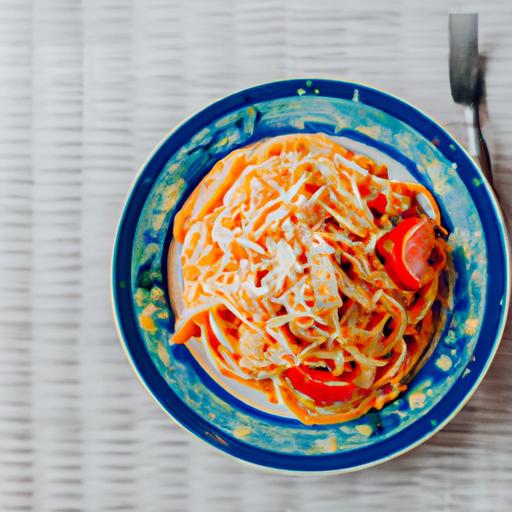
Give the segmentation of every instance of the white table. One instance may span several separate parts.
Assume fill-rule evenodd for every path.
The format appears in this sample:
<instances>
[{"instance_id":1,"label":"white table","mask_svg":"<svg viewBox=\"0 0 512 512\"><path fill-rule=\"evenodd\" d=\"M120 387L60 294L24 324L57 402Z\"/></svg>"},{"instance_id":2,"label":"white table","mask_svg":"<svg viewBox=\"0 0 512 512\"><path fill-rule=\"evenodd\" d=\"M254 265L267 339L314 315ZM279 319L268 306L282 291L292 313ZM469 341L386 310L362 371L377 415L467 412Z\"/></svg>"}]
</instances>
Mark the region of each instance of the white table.
<instances>
[{"instance_id":1,"label":"white table","mask_svg":"<svg viewBox=\"0 0 512 512\"><path fill-rule=\"evenodd\" d=\"M114 229L129 184L150 150L177 121L219 96L257 82L296 76L336 77L369 83L392 92L425 109L464 141L463 114L452 102L448 85L447 8L445 0L423 2L354 0L260 1L210 0L0 0L0 511L76 511L297 511L372 510L507 511L512 509L512 336L510 326L489 374L471 401L452 423L425 445L392 462L362 472L314 481L261 473L232 461L197 441L172 423L146 394L126 362L113 327L109 297L109 260ZM496 180L509 210L512 196L512 5L506 0L451 2L481 12L481 46L488 58L487 86Z\"/></svg>"}]
</instances>

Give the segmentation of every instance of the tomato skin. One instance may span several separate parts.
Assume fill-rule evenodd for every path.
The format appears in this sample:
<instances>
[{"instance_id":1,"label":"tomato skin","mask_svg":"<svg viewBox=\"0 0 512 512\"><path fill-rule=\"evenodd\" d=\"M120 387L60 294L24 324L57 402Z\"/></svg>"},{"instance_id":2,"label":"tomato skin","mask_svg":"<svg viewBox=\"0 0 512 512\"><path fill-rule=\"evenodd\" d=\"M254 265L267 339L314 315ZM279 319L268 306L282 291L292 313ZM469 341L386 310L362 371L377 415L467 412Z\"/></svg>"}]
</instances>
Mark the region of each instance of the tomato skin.
<instances>
[{"instance_id":1,"label":"tomato skin","mask_svg":"<svg viewBox=\"0 0 512 512\"><path fill-rule=\"evenodd\" d=\"M428 261L435 244L435 235L432 221L423 218L415 217L408 217L403 220L393 229L384 235L377 241L376 250L384 260L384 267L396 285L405 290L414 291L418 290L432 278L432 268Z\"/></svg>"},{"instance_id":2,"label":"tomato skin","mask_svg":"<svg viewBox=\"0 0 512 512\"><path fill-rule=\"evenodd\" d=\"M371 191L368 185L366 184L360 184L358 188L360 193L362 197L365 197L369 195Z\"/></svg>"},{"instance_id":3,"label":"tomato skin","mask_svg":"<svg viewBox=\"0 0 512 512\"><path fill-rule=\"evenodd\" d=\"M401 213L400 215L404 218L418 217L418 214L417 207L414 205L409 208Z\"/></svg>"},{"instance_id":4,"label":"tomato skin","mask_svg":"<svg viewBox=\"0 0 512 512\"><path fill-rule=\"evenodd\" d=\"M367 202L369 208L376 211L377 213L381 214L381 215L385 213L387 205L387 200L386 196L382 193L379 193L375 198Z\"/></svg>"},{"instance_id":5,"label":"tomato skin","mask_svg":"<svg viewBox=\"0 0 512 512\"><path fill-rule=\"evenodd\" d=\"M285 370L284 374L289 380L295 389L301 393L310 397L318 403L324 403L328 404L336 402L343 402L351 399L356 391L360 390L367 393L351 382L360 372L358 369L350 372L345 372L339 377L333 376L331 372L312 368L306 365L299 365ZM326 383L328 382L350 382L346 385L342 386L333 386Z\"/></svg>"}]
</instances>

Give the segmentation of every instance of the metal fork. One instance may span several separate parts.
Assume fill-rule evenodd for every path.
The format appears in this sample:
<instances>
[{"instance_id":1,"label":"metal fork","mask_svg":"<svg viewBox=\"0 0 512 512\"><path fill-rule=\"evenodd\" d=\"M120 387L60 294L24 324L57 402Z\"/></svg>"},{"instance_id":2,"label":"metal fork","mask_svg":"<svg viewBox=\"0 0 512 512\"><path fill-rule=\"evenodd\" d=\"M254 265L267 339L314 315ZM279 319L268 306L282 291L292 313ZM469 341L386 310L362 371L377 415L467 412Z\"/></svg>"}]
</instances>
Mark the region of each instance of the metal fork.
<instances>
[{"instance_id":1,"label":"metal fork","mask_svg":"<svg viewBox=\"0 0 512 512\"><path fill-rule=\"evenodd\" d=\"M451 93L454 101L464 106L466 123L468 134L468 150L471 155L478 160L481 168L489 183L493 186L493 176L490 156L487 144L483 136L481 128L479 109L482 96L482 78L478 48L478 13L449 13L450 63L450 77Z\"/></svg>"}]
</instances>

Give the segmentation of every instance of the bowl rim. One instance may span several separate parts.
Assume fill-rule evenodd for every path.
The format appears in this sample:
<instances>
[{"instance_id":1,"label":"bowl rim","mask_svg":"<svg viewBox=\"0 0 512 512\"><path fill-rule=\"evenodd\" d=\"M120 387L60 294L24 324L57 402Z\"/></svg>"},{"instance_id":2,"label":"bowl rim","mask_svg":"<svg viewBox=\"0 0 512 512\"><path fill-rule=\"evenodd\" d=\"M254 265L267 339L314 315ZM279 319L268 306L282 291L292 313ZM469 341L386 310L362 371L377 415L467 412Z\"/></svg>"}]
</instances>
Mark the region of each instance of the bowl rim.
<instances>
[{"instance_id":1,"label":"bowl rim","mask_svg":"<svg viewBox=\"0 0 512 512\"><path fill-rule=\"evenodd\" d=\"M395 458L419 446L437 433L457 415L474 393L484 378L495 356L504 332L511 298L511 250L503 213L495 194L482 172L462 144L431 115L391 93L370 85L352 81L309 77L286 79L262 83L238 90L209 103L183 119L161 139L140 167L133 180L125 197L118 221L112 249L110 294L113 317L120 344L135 374L144 387L166 414L185 430L207 445L243 464L274 473L308 475L322 475L348 473L377 465ZM495 334L484 362L470 386L465 386L450 412L428 430L414 440L397 449L390 449L387 455L377 457L364 463L326 469L291 468L284 465L267 464L264 460L259 462L236 453L237 445L251 446L234 439L233 449L228 449L213 438L201 433L176 416L176 412L167 408L142 372L136 359L129 348L123 327L119 301L119 290L116 265L118 261L119 247L126 216L146 170L170 139L186 126L225 104L237 100L251 100L250 95L267 91L273 88L288 87L288 94L259 98L253 102L294 96L292 92L307 86L313 82L317 88L324 86L349 88L371 94L394 104L395 108L404 108L421 121L428 123L454 144L464 160L468 161L485 188L500 237L500 248L503 252L504 288L500 304L501 310ZM286 458L343 458L345 454L316 455L312 456L283 454L252 448L260 453ZM410 126L426 138L425 134L406 120L378 106L364 102L372 107L385 112ZM439 407L454 390L462 375L426 416ZM408 427L380 443L386 445L405 431L412 428L423 418L419 418ZM209 121L242 107L241 103L215 114ZM482 329L475 344L475 352L482 337ZM345 98L322 93L320 97ZM183 404L190 414L197 414ZM167 155L167 160L174 154L175 150ZM484 320L489 312L486 305ZM154 184L154 179L147 191L149 192ZM133 249L133 238L129 243Z\"/></svg>"}]
</instances>

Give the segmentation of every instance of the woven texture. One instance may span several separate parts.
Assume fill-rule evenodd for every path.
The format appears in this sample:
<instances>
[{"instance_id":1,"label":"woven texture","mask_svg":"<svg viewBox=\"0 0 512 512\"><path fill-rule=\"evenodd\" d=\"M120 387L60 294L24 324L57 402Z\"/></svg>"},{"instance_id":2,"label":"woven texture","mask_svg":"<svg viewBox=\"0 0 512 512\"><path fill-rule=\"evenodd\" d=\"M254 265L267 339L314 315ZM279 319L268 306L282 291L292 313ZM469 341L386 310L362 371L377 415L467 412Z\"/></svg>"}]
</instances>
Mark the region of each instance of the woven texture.
<instances>
[{"instance_id":1,"label":"woven texture","mask_svg":"<svg viewBox=\"0 0 512 512\"><path fill-rule=\"evenodd\" d=\"M508 212L512 196L512 101L512 7L508 0L487 0L482 2L331 0L299 1L269 0L0 0L0 511L251 511L372 510L379 506L396 511L420 510L509 511L512 507L512 378L512 334L510 326L489 374L467 406L441 433L419 448L387 464L355 474L311 480L265 474L228 459L192 438L169 420L145 392L130 369L115 335L109 296L109 260L116 223L131 180L151 149L179 120L219 96L255 83L295 76L333 77L366 82L397 94L429 112L464 142L463 113L451 100L448 81L447 5L480 11L481 47L487 56L487 96L497 187Z\"/></svg>"}]
</instances>

